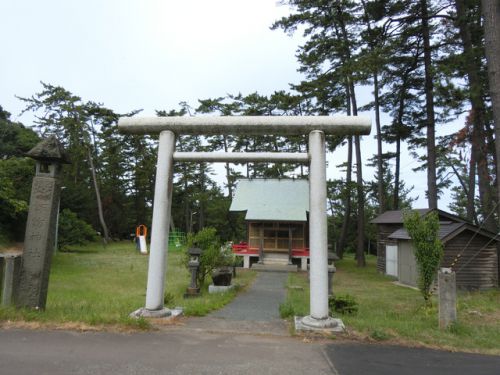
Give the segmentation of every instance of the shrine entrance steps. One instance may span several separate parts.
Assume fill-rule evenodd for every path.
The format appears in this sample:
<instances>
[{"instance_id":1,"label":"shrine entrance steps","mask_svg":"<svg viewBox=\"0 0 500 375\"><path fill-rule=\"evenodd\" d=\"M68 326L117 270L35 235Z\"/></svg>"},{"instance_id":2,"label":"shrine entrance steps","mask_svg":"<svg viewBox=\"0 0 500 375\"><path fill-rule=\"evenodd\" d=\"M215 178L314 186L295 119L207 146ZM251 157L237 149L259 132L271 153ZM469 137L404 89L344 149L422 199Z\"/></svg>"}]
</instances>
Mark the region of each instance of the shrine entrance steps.
<instances>
[{"instance_id":1,"label":"shrine entrance steps","mask_svg":"<svg viewBox=\"0 0 500 375\"><path fill-rule=\"evenodd\" d=\"M258 271L281 272L297 272L297 266L289 263L288 253L270 252L264 252L264 258L263 263L254 263L251 268Z\"/></svg>"}]
</instances>

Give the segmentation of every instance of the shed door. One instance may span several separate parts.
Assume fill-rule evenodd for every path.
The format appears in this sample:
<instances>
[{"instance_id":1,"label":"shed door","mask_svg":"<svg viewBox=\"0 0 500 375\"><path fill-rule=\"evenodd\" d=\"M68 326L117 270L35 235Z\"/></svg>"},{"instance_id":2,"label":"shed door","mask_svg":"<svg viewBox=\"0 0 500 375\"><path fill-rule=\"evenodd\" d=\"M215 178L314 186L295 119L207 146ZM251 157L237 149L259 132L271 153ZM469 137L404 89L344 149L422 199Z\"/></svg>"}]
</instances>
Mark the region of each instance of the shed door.
<instances>
[{"instance_id":1,"label":"shed door","mask_svg":"<svg viewBox=\"0 0 500 375\"><path fill-rule=\"evenodd\" d=\"M395 245L386 245L386 274L391 276L398 277L398 247Z\"/></svg>"},{"instance_id":2,"label":"shed door","mask_svg":"<svg viewBox=\"0 0 500 375\"><path fill-rule=\"evenodd\" d=\"M399 279L402 283L413 286L417 286L418 271L414 254L412 243L408 241L401 241L398 246L399 252L398 263L399 275Z\"/></svg>"}]
</instances>

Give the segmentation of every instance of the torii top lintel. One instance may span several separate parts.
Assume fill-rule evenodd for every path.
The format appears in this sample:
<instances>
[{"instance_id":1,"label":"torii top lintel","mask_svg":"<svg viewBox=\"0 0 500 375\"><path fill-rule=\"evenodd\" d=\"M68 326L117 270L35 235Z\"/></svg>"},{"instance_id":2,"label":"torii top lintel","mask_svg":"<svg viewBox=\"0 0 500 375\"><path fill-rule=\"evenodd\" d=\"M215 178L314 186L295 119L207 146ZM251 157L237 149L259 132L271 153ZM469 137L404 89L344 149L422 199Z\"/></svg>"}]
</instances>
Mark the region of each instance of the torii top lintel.
<instances>
[{"instance_id":1,"label":"torii top lintel","mask_svg":"<svg viewBox=\"0 0 500 375\"><path fill-rule=\"evenodd\" d=\"M369 135L371 128L371 119L367 116L342 116L216 116L182 117L178 116L168 117L123 117L119 119L118 124L119 130L126 133L141 134L153 134L168 130L178 135L218 135L222 134L261 135L302 135L307 134L314 130L319 130L328 135Z\"/></svg>"}]
</instances>

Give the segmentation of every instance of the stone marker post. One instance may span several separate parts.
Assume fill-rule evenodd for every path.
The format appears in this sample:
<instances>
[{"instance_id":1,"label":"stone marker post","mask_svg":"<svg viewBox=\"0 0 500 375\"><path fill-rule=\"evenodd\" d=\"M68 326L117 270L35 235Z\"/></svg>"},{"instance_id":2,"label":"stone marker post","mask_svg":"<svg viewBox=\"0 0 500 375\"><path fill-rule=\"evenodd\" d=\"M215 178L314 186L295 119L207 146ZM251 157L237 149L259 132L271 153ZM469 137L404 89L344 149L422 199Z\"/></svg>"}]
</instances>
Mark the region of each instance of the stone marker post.
<instances>
[{"instance_id":1,"label":"stone marker post","mask_svg":"<svg viewBox=\"0 0 500 375\"><path fill-rule=\"evenodd\" d=\"M456 274L449 268L441 268L438 272L439 307L439 328L444 329L457 320L456 301Z\"/></svg>"},{"instance_id":2,"label":"stone marker post","mask_svg":"<svg viewBox=\"0 0 500 375\"><path fill-rule=\"evenodd\" d=\"M1 299L0 306L8 306L12 304L12 300L17 290L19 278L19 272L21 260L21 254L13 254L8 253L4 254L0 254L0 284L1 286L0 291Z\"/></svg>"},{"instance_id":3,"label":"stone marker post","mask_svg":"<svg viewBox=\"0 0 500 375\"><path fill-rule=\"evenodd\" d=\"M36 146L26 154L36 160L36 173L33 180L25 236L23 257L21 266L19 287L16 298L16 306L38 309L45 309L48 287L48 283L52 256L54 248L56 221L61 187L60 176L62 163L68 163L64 150L55 136L51 136L36 145Z\"/></svg>"}]
</instances>

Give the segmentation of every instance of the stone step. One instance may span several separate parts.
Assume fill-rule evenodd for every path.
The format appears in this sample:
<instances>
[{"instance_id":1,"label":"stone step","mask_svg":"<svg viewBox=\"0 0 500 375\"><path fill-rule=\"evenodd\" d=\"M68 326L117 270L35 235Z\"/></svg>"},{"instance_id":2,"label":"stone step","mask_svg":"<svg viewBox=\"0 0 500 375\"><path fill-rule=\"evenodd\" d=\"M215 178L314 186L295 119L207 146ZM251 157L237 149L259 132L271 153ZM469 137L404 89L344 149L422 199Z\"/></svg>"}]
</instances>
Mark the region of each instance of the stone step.
<instances>
[{"instance_id":1,"label":"stone step","mask_svg":"<svg viewBox=\"0 0 500 375\"><path fill-rule=\"evenodd\" d=\"M295 265L281 264L264 264L254 263L251 268L252 269L259 271L266 272L297 272L298 270L297 266Z\"/></svg>"},{"instance_id":2,"label":"stone step","mask_svg":"<svg viewBox=\"0 0 500 375\"><path fill-rule=\"evenodd\" d=\"M288 254L286 253L265 253L263 263L266 264L271 264L288 265Z\"/></svg>"},{"instance_id":3,"label":"stone step","mask_svg":"<svg viewBox=\"0 0 500 375\"><path fill-rule=\"evenodd\" d=\"M288 260L282 261L284 260L271 260L265 259L263 263L263 264L268 265L281 265L286 266L284 265L289 265L289 264Z\"/></svg>"}]
</instances>

